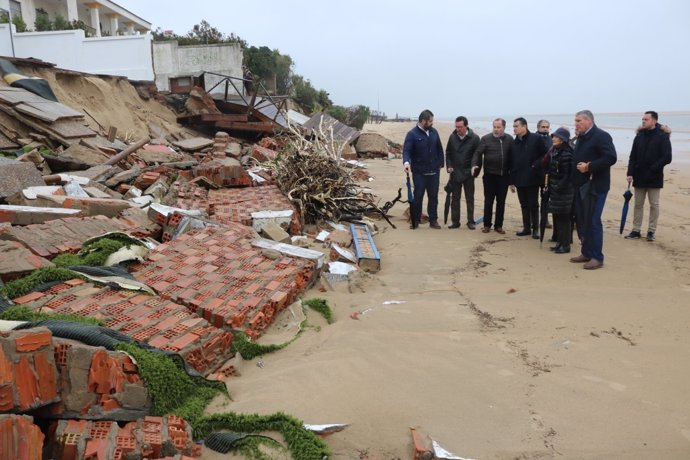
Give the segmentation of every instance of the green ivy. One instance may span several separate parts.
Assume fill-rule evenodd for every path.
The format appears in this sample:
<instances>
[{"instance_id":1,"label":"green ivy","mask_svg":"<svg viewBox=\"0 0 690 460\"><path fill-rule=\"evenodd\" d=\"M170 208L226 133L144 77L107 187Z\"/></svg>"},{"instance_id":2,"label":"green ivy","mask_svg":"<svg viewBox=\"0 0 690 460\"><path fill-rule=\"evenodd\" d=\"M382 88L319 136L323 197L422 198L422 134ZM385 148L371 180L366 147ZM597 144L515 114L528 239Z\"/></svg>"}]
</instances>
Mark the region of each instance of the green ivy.
<instances>
[{"instance_id":1,"label":"green ivy","mask_svg":"<svg viewBox=\"0 0 690 460\"><path fill-rule=\"evenodd\" d=\"M8 298L12 299L20 297L34 291L39 286L46 283L60 281L64 281L76 278L82 278L79 274L65 268L57 267L45 267L35 270L30 274L23 278L11 281L7 283L1 288L0 292L4 293Z\"/></svg>"},{"instance_id":2,"label":"green ivy","mask_svg":"<svg viewBox=\"0 0 690 460\"><path fill-rule=\"evenodd\" d=\"M32 310L30 308L23 306L13 306L0 314L0 320L15 321L37 322L45 320L60 320L92 325L99 326L104 326L104 321L94 318L80 316L69 314L63 314L43 313Z\"/></svg>"},{"instance_id":3,"label":"green ivy","mask_svg":"<svg viewBox=\"0 0 690 460\"><path fill-rule=\"evenodd\" d=\"M281 412L266 416L251 414L240 414L232 413L204 415L204 410L210 401L221 392L227 394L223 382L211 382L199 377L191 377L185 372L180 358L175 355L166 355L144 350L133 344L122 344L117 347L135 357L141 375L152 398L152 415L174 414L184 418L192 427L196 439L203 439L214 431L229 430L247 433L256 433L268 431L276 431L282 434L292 457L297 460L322 460L330 455L328 447L320 438L305 428L302 422ZM247 448L247 452L252 452L257 456L258 447L250 443Z\"/></svg>"},{"instance_id":4,"label":"green ivy","mask_svg":"<svg viewBox=\"0 0 690 460\"><path fill-rule=\"evenodd\" d=\"M269 353L277 351L286 347L291 341L280 344L274 344L264 345L253 342L249 339L245 333L238 331L234 331L233 334L232 348L233 352L238 353L246 360L250 360L258 356L262 356Z\"/></svg>"},{"instance_id":5,"label":"green ivy","mask_svg":"<svg viewBox=\"0 0 690 460\"><path fill-rule=\"evenodd\" d=\"M303 305L305 305L310 308L320 313L326 320L328 324L332 324L334 320L333 317L332 311L326 300L321 298L314 298L303 301Z\"/></svg>"}]
</instances>

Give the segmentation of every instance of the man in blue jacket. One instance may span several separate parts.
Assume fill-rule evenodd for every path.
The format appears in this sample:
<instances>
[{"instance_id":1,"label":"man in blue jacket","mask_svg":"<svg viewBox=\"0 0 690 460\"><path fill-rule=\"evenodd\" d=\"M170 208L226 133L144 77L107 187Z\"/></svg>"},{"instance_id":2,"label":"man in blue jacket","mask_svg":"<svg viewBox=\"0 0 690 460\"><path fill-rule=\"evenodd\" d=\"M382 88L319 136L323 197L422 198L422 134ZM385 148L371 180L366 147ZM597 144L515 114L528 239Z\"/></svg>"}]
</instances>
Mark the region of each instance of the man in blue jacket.
<instances>
[{"instance_id":1,"label":"man in blue jacket","mask_svg":"<svg viewBox=\"0 0 690 460\"><path fill-rule=\"evenodd\" d=\"M416 127L409 131L404 139L403 152L404 171L407 173L412 172L414 191L414 202L412 206L411 229L416 229L421 221L422 209L422 202L425 192L428 198L427 211L430 227L436 229L441 228L438 222L438 196L440 180L440 170L444 164L444 153L439 134L433 127L433 113L429 110L425 110L420 113Z\"/></svg>"},{"instance_id":2,"label":"man in blue jacket","mask_svg":"<svg viewBox=\"0 0 690 460\"><path fill-rule=\"evenodd\" d=\"M575 129L577 136L573 159L576 167L573 173L573 182L576 188L575 201L578 218L582 220L584 208L590 198L594 200L590 222L580 222L583 229L581 255L569 259L574 263L584 263L584 268L590 270L602 268L604 260L603 249L603 228L601 217L610 185L610 170L612 165L616 163L617 157L616 151L610 135L596 126L592 112L587 109L576 113L575 120ZM578 190L590 180L595 193L595 197L583 196Z\"/></svg>"}]
</instances>

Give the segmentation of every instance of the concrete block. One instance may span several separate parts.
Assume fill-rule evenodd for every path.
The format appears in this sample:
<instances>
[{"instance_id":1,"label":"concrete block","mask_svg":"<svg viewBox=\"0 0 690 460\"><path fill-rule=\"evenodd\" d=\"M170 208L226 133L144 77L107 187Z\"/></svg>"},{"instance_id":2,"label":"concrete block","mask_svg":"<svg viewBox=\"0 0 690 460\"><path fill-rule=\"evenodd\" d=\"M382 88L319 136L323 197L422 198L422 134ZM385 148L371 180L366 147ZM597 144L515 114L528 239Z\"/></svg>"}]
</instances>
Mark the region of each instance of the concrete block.
<instances>
[{"instance_id":1,"label":"concrete block","mask_svg":"<svg viewBox=\"0 0 690 460\"><path fill-rule=\"evenodd\" d=\"M8 197L30 186L44 186L46 185L40 172L38 171L33 163L17 162L8 161L0 163L0 176L3 180L0 180L0 201L4 200Z\"/></svg>"},{"instance_id":2,"label":"concrete block","mask_svg":"<svg viewBox=\"0 0 690 460\"><path fill-rule=\"evenodd\" d=\"M254 212L251 213L252 222L252 226L256 231L260 232L267 226L272 225L287 229L290 228L294 213L293 209L288 209L284 210L280 210L270 211L270 210Z\"/></svg>"},{"instance_id":3,"label":"concrete block","mask_svg":"<svg viewBox=\"0 0 690 460\"><path fill-rule=\"evenodd\" d=\"M100 215L110 217L115 217L123 210L132 207L130 203L121 200L94 198L66 197L59 196L38 195L37 201L42 205L48 207L52 207L81 210L83 216L93 216Z\"/></svg>"},{"instance_id":4,"label":"concrete block","mask_svg":"<svg viewBox=\"0 0 690 460\"><path fill-rule=\"evenodd\" d=\"M286 231L280 226L275 223L270 223L263 225L262 234L265 238L270 240L282 243L290 243L291 241L290 237Z\"/></svg>"},{"instance_id":5,"label":"concrete block","mask_svg":"<svg viewBox=\"0 0 690 460\"><path fill-rule=\"evenodd\" d=\"M75 217L82 214L80 209L69 209L46 207L25 206L5 205L0 205L0 222L5 222L14 225L22 225L41 224L49 221L69 217Z\"/></svg>"}]
</instances>

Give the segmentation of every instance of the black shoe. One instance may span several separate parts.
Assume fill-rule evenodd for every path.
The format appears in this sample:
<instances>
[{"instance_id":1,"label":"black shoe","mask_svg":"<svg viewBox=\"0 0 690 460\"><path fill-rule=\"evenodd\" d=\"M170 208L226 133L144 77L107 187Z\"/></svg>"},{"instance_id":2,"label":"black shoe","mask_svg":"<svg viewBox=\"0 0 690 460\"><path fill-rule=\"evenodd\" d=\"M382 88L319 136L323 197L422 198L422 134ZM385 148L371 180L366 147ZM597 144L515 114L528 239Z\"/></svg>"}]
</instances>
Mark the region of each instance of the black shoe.
<instances>
[{"instance_id":1,"label":"black shoe","mask_svg":"<svg viewBox=\"0 0 690 460\"><path fill-rule=\"evenodd\" d=\"M532 230L532 238L535 239L539 239L540 237L539 232L538 230L534 230L533 232Z\"/></svg>"},{"instance_id":2,"label":"black shoe","mask_svg":"<svg viewBox=\"0 0 690 460\"><path fill-rule=\"evenodd\" d=\"M560 246L553 252L556 254L565 254L570 253L570 246Z\"/></svg>"},{"instance_id":3,"label":"black shoe","mask_svg":"<svg viewBox=\"0 0 690 460\"><path fill-rule=\"evenodd\" d=\"M437 229L441 229L441 226L437 223L439 222L433 221L435 222L430 222L430 228Z\"/></svg>"},{"instance_id":4,"label":"black shoe","mask_svg":"<svg viewBox=\"0 0 690 460\"><path fill-rule=\"evenodd\" d=\"M655 240L655 233L653 232L647 232L646 240L650 242L656 241Z\"/></svg>"},{"instance_id":5,"label":"black shoe","mask_svg":"<svg viewBox=\"0 0 690 460\"><path fill-rule=\"evenodd\" d=\"M559 244L556 245L549 248L551 251L555 251L559 249L560 247L561 249L561 245Z\"/></svg>"},{"instance_id":6,"label":"black shoe","mask_svg":"<svg viewBox=\"0 0 690 460\"><path fill-rule=\"evenodd\" d=\"M473 230L475 230L476 226L473 222L468 222L467 225L468 229Z\"/></svg>"},{"instance_id":7,"label":"black shoe","mask_svg":"<svg viewBox=\"0 0 690 460\"><path fill-rule=\"evenodd\" d=\"M418 224L413 222L410 226L409 228L413 230L418 228Z\"/></svg>"},{"instance_id":8,"label":"black shoe","mask_svg":"<svg viewBox=\"0 0 690 460\"><path fill-rule=\"evenodd\" d=\"M640 239L641 237L641 233L638 231L632 230L629 234L625 236L625 239Z\"/></svg>"},{"instance_id":9,"label":"black shoe","mask_svg":"<svg viewBox=\"0 0 690 460\"><path fill-rule=\"evenodd\" d=\"M518 232L516 232L516 236L527 236L531 234L532 233L528 230L524 229L522 231Z\"/></svg>"},{"instance_id":10,"label":"black shoe","mask_svg":"<svg viewBox=\"0 0 690 460\"><path fill-rule=\"evenodd\" d=\"M454 223L451 225L447 227L450 229L455 229L460 228L461 225L458 223Z\"/></svg>"}]
</instances>

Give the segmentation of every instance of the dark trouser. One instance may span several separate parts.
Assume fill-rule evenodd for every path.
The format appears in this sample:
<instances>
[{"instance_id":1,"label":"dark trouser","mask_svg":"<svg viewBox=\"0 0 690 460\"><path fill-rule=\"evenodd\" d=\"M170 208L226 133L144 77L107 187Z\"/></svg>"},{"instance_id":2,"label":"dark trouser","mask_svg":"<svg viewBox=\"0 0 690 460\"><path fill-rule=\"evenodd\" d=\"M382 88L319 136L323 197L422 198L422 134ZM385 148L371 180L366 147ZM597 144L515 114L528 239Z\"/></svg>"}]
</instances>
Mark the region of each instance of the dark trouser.
<instances>
[{"instance_id":1,"label":"dark trouser","mask_svg":"<svg viewBox=\"0 0 690 460\"><path fill-rule=\"evenodd\" d=\"M425 192L428 200L427 207L427 212L430 222L438 222L438 196L440 176L439 173L428 175L413 172L412 176L414 187L414 202L412 208L412 223L418 223L421 221L422 209L422 203Z\"/></svg>"},{"instance_id":2,"label":"dark trouser","mask_svg":"<svg viewBox=\"0 0 690 460\"><path fill-rule=\"evenodd\" d=\"M527 187L517 187L518 198L521 206L523 223L523 227L525 231L538 231L539 227L539 209L538 196L539 186L529 186Z\"/></svg>"},{"instance_id":3,"label":"dark trouser","mask_svg":"<svg viewBox=\"0 0 690 460\"><path fill-rule=\"evenodd\" d=\"M582 245L581 252L584 256L595 259L602 262L604 261L603 248L603 227L601 219L607 195L608 192L602 192L597 194L596 203L589 224L585 230L582 240ZM583 203L579 193L575 193L576 198L575 200L578 222L583 222Z\"/></svg>"},{"instance_id":4,"label":"dark trouser","mask_svg":"<svg viewBox=\"0 0 690 460\"><path fill-rule=\"evenodd\" d=\"M482 179L484 190L484 227L491 227L492 223L493 209L493 204L496 200L496 217L494 227L501 228L503 224L505 209L505 203L509 185L507 176L491 174L484 174Z\"/></svg>"},{"instance_id":5,"label":"dark trouser","mask_svg":"<svg viewBox=\"0 0 690 460\"><path fill-rule=\"evenodd\" d=\"M467 223L474 223L474 178L470 177L454 190L451 196L451 220L454 225L460 225L460 203L463 189L464 189L467 212Z\"/></svg>"},{"instance_id":6,"label":"dark trouser","mask_svg":"<svg viewBox=\"0 0 690 460\"><path fill-rule=\"evenodd\" d=\"M564 214L553 214L554 230L554 234L556 238L558 245L565 246L570 246L572 237L571 218L569 212Z\"/></svg>"}]
</instances>

